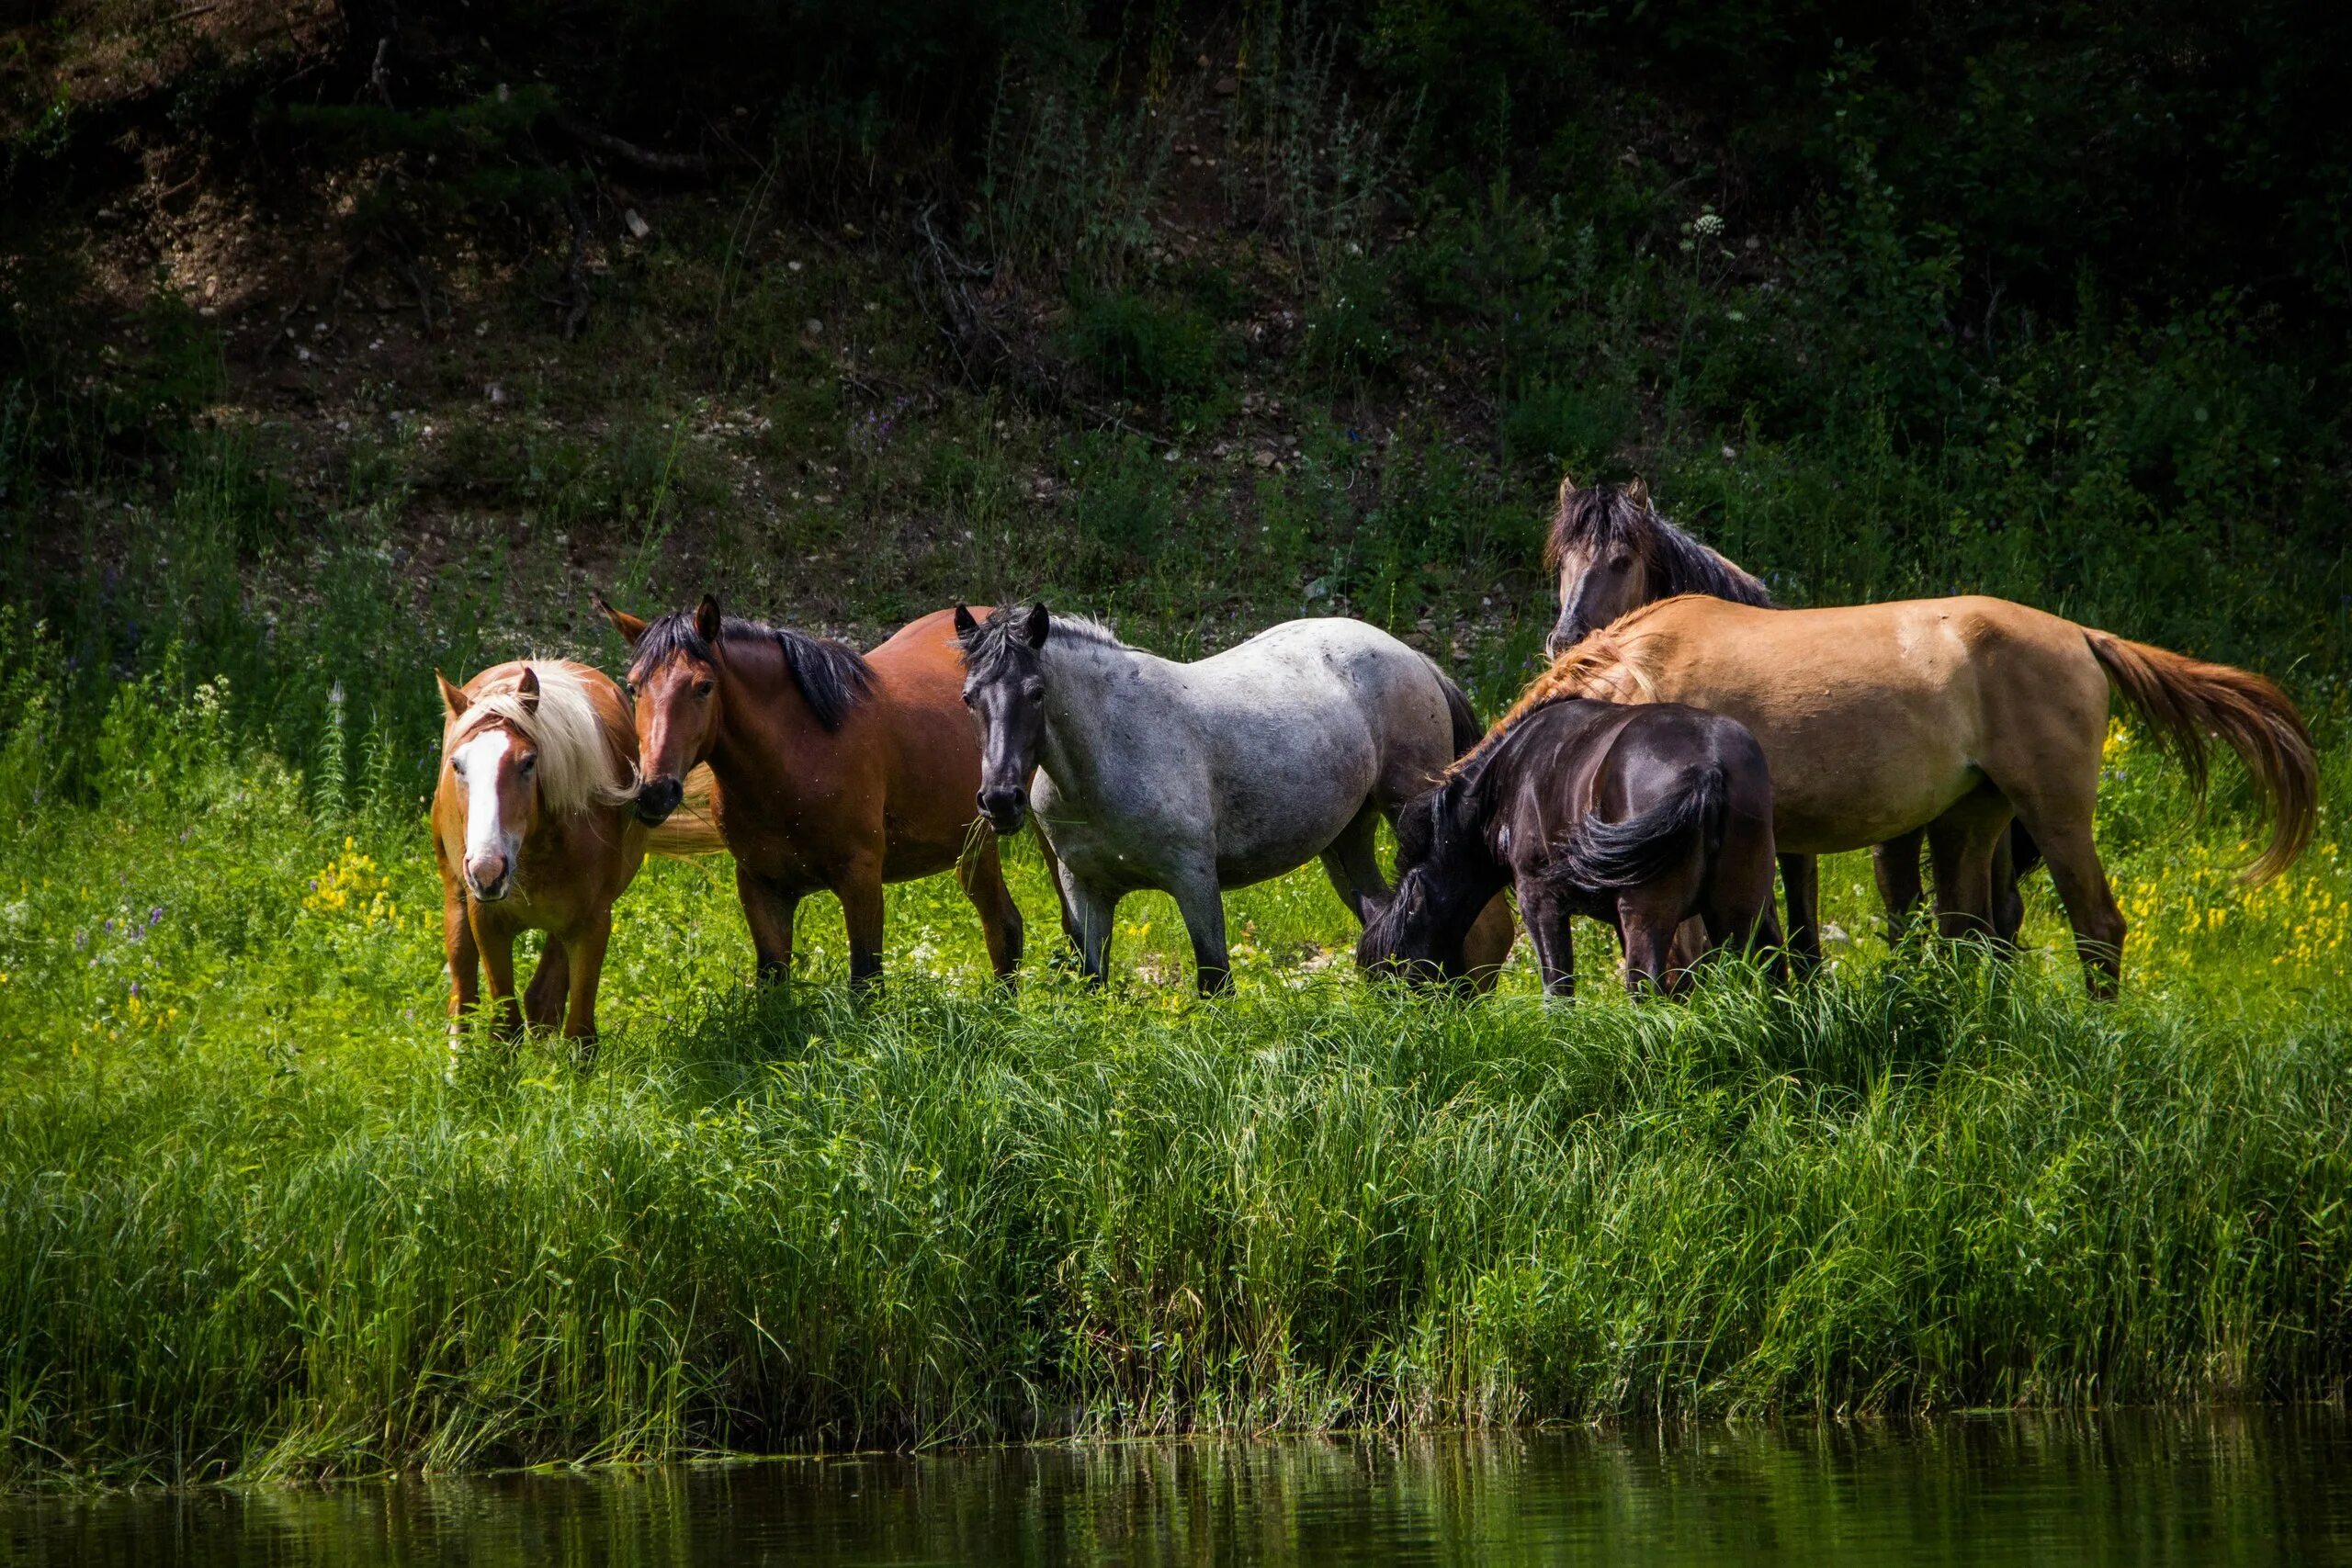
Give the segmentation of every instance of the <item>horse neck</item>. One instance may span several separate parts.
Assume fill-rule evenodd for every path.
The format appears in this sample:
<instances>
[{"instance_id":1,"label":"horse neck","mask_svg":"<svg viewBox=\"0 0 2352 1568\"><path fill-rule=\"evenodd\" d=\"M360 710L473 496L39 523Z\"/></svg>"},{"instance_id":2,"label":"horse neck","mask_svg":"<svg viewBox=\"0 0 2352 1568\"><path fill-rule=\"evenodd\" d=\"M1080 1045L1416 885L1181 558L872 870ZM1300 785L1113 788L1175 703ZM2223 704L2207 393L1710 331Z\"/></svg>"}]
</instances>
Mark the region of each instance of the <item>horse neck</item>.
<instances>
[{"instance_id":1,"label":"horse neck","mask_svg":"<svg viewBox=\"0 0 2352 1568\"><path fill-rule=\"evenodd\" d=\"M712 740L707 761L723 787L741 788L755 782L763 789L789 794L796 773L795 761L814 748L829 750L836 737L819 722L778 649L739 640L727 645L715 663L724 707L723 720Z\"/></svg>"},{"instance_id":2,"label":"horse neck","mask_svg":"<svg viewBox=\"0 0 2352 1568\"><path fill-rule=\"evenodd\" d=\"M1102 741L1119 730L1108 722L1118 706L1134 699L1125 691L1137 664L1162 662L1141 651L1076 637L1049 640L1039 655L1046 686L1046 739L1040 765L1063 793L1081 800L1098 796L1105 761Z\"/></svg>"}]
</instances>

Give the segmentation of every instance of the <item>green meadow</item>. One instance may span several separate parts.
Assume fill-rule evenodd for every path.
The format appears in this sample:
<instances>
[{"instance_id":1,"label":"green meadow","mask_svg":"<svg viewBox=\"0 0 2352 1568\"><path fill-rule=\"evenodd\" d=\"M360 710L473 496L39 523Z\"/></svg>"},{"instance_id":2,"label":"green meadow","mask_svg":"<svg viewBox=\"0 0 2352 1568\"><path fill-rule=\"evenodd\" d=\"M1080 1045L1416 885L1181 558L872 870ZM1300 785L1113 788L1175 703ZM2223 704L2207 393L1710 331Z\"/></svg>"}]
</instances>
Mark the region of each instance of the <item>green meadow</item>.
<instances>
[{"instance_id":1,"label":"green meadow","mask_svg":"<svg viewBox=\"0 0 2352 1568\"><path fill-rule=\"evenodd\" d=\"M1584 927L1577 1001L1546 1005L1521 951L1497 996L1471 1003L1367 984L1346 954L1351 925L1317 871L1235 894L1236 994L1195 1001L1173 907L1155 896L1122 907L1114 986L1091 993L1053 964L1052 904L1033 849L1013 855L1033 953L1017 998L993 989L969 911L944 876L893 889L887 992L851 1003L839 919L821 901L802 923L803 973L787 989L755 991L725 860L652 863L621 906L594 1071L543 1037L512 1047L446 1027L435 881L418 812L388 801L323 810L303 776L235 738L209 685L181 705L132 686L116 699L89 796L62 804L10 797L0 882L0 1448L16 1480L254 1478L1061 1436L2338 1397L2352 1360L2352 995L2341 954L2351 876L2335 825L2281 883L2247 894L2225 875L2241 842L2225 809L2198 819L2173 768L2117 732L2103 828L2136 930L2120 1005L2086 1002L2043 878L2019 959L1882 940L1861 856L1830 863L1831 964L1792 991L1728 969L1685 1004L1632 1004L1615 988L1610 933Z\"/></svg>"}]
</instances>

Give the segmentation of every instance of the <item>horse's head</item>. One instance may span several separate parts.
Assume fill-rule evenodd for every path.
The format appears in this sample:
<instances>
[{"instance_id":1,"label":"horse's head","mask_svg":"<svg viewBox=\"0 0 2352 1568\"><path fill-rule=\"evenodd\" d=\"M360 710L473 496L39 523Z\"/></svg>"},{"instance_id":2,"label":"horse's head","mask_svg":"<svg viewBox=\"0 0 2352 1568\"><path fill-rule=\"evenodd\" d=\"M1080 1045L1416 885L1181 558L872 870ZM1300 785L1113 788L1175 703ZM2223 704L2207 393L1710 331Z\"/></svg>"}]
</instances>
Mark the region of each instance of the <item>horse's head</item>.
<instances>
[{"instance_id":1,"label":"horse's head","mask_svg":"<svg viewBox=\"0 0 2352 1568\"><path fill-rule=\"evenodd\" d=\"M966 606L956 605L955 623L967 670L962 696L981 729L983 756L978 806L999 833L1011 834L1022 827L1028 806L1027 783L1037 766L1045 744L1046 688L1042 656L1052 623L1045 604L1037 604L1023 611L1009 608L994 611L985 623L977 621Z\"/></svg>"},{"instance_id":2,"label":"horse's head","mask_svg":"<svg viewBox=\"0 0 2352 1568\"><path fill-rule=\"evenodd\" d=\"M1546 561L1557 570L1559 615L1545 642L1546 656L1556 657L1592 632L1658 596L1653 579L1655 516L1645 484L1637 478L1626 486L1600 485L1579 489L1565 475L1546 544Z\"/></svg>"},{"instance_id":3,"label":"horse's head","mask_svg":"<svg viewBox=\"0 0 2352 1568\"><path fill-rule=\"evenodd\" d=\"M686 774L707 759L723 726L726 681L719 652L725 626L716 599L707 593L695 608L647 621L615 609L599 597L598 605L628 643L633 656L628 676L638 742L639 782L634 799L636 814L646 824L659 827L681 804Z\"/></svg>"},{"instance_id":4,"label":"horse's head","mask_svg":"<svg viewBox=\"0 0 2352 1568\"><path fill-rule=\"evenodd\" d=\"M1467 979L1466 936L1493 887L1470 886L1459 860L1462 836L1472 830L1464 821L1466 785L1458 775L1407 804L1396 818L1398 881L1395 892L1385 898L1365 896L1366 921L1355 951L1360 968L1377 976L1402 977L1420 984Z\"/></svg>"},{"instance_id":5,"label":"horse's head","mask_svg":"<svg viewBox=\"0 0 2352 1568\"><path fill-rule=\"evenodd\" d=\"M526 716L537 712L541 692L536 672L527 664L510 693L483 693L474 697L436 672L445 706L445 763L465 797L465 834L461 874L466 887L477 901L493 902L506 897L514 888L521 845L537 827L541 810L538 750L526 725L505 711L510 704Z\"/></svg>"}]
</instances>

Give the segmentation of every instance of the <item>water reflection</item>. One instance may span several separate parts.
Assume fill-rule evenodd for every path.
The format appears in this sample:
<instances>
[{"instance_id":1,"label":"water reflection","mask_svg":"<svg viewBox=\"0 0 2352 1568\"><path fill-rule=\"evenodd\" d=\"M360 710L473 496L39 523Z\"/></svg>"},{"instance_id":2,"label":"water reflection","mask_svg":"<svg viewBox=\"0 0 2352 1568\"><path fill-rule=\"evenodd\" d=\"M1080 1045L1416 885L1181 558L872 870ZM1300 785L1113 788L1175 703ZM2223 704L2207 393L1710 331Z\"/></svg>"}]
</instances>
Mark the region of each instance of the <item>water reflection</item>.
<instances>
[{"instance_id":1,"label":"water reflection","mask_svg":"<svg viewBox=\"0 0 2352 1568\"><path fill-rule=\"evenodd\" d=\"M613 1565L1038 1562L1337 1564L1341 1563L2250 1563L2352 1561L2352 1428L2335 1416L2271 1412L2189 1417L1958 1418L1926 1425L1689 1428L1270 1442L1128 1444L777 1461L756 1465L95 1499L25 1498L0 1505L0 1541L11 1564L57 1564Z\"/></svg>"}]
</instances>

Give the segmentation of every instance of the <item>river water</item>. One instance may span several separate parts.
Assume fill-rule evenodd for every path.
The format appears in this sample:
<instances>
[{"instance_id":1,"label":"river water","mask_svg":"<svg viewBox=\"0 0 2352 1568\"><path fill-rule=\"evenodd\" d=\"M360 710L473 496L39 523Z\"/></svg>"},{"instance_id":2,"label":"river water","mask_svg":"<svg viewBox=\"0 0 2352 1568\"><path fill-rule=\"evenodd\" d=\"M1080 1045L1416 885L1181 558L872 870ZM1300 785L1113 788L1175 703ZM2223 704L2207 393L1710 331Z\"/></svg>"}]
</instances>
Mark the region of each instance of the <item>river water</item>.
<instances>
[{"instance_id":1,"label":"river water","mask_svg":"<svg viewBox=\"0 0 2352 1568\"><path fill-rule=\"evenodd\" d=\"M2200 1564L2352 1562L2352 1425L2334 1414L2265 1412L2185 1416L1955 1417L1925 1424L1685 1427L1315 1440L1125 1443L340 1485L0 1499L0 1549L9 1565L319 1564L611 1565L1066 1562L1236 1564L1446 1563L1743 1564Z\"/></svg>"}]
</instances>

